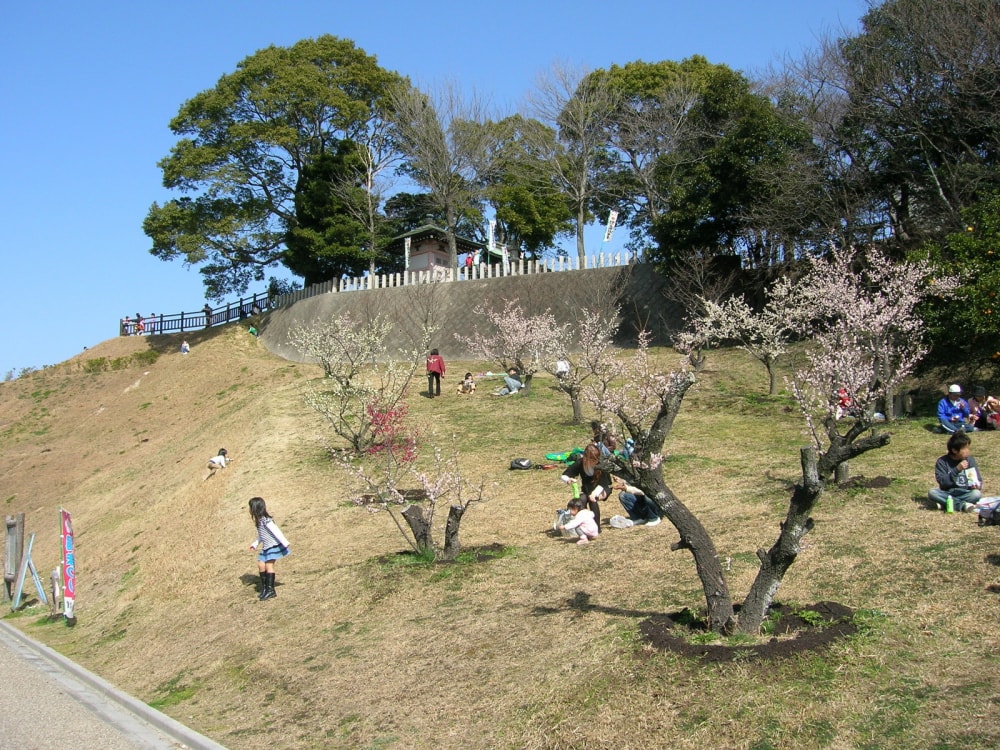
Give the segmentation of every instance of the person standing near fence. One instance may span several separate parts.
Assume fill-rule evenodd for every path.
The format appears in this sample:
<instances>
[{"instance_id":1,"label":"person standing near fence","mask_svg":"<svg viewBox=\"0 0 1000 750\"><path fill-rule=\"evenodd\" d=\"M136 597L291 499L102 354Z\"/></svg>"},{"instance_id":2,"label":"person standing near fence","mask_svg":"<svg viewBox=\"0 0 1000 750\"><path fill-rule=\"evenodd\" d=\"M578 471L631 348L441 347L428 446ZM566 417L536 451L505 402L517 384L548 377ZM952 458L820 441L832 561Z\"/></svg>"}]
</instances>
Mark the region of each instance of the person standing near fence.
<instances>
[{"instance_id":1,"label":"person standing near fence","mask_svg":"<svg viewBox=\"0 0 1000 750\"><path fill-rule=\"evenodd\" d=\"M428 381L428 397L441 396L441 379L445 374L446 368L444 360L440 355L438 349L433 348L426 360L426 366Z\"/></svg>"}]
</instances>

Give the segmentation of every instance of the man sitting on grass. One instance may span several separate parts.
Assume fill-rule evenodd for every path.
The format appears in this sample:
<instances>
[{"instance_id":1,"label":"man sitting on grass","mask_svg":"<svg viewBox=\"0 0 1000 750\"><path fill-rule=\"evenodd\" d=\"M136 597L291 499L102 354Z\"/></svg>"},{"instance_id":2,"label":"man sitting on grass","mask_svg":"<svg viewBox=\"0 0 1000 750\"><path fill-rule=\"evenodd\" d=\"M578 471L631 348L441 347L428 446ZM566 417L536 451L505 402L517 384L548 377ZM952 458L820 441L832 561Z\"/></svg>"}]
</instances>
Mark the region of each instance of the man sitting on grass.
<instances>
[{"instance_id":1,"label":"man sitting on grass","mask_svg":"<svg viewBox=\"0 0 1000 750\"><path fill-rule=\"evenodd\" d=\"M970 420L970 412L968 404L961 396L961 387L955 383L949 386L947 396L941 399L938 404L937 413L941 428L948 433L954 433L959 430L967 429L967 425ZM975 430L974 426L968 424L968 429Z\"/></svg>"},{"instance_id":2,"label":"man sitting on grass","mask_svg":"<svg viewBox=\"0 0 1000 750\"><path fill-rule=\"evenodd\" d=\"M523 388L523 383L519 374L516 368L511 367L504 377L504 386L493 394L503 396L515 394Z\"/></svg>"},{"instance_id":3,"label":"man sitting on grass","mask_svg":"<svg viewBox=\"0 0 1000 750\"><path fill-rule=\"evenodd\" d=\"M610 519L609 524L615 528L626 528L638 525L655 526L661 522L659 509L655 502L649 500L639 488L629 485L620 477L612 476L612 489L620 491L619 499L626 512L626 516L616 515Z\"/></svg>"}]
</instances>

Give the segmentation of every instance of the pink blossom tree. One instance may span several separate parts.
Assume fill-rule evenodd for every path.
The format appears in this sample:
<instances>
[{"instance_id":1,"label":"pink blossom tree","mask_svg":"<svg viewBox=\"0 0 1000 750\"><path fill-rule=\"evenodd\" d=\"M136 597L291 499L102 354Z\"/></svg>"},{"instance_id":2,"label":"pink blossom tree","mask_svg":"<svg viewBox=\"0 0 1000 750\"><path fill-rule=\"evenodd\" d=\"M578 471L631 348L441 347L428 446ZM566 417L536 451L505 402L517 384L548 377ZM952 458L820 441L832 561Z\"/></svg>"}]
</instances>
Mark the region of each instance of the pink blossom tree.
<instances>
[{"instance_id":1,"label":"pink blossom tree","mask_svg":"<svg viewBox=\"0 0 1000 750\"><path fill-rule=\"evenodd\" d=\"M950 282L933 281L922 264L892 264L882 254L871 252L860 261L852 251L833 252L828 259L814 262L795 293L809 313L812 340L807 365L792 376L792 391L801 409L813 443L800 451L801 479L795 486L778 538L769 550L757 550L760 568L737 614L714 543L700 522L665 484L662 474L663 447L688 388L695 382L698 335L685 338L686 353L678 369L664 374L651 365L646 334L641 335L633 356L622 364L622 379L604 392L585 388L586 397L599 408L616 414L636 444L631 462L616 461L615 467L659 505L663 514L676 528L681 537L670 549L690 549L705 593L709 628L719 632L757 633L790 566L795 562L803 537L815 527L811 513L838 464L889 443L890 435L875 429L872 404L909 374L923 353L917 303L926 296L947 291ZM859 399L859 414L852 420L837 420L835 386L845 383ZM883 300L884 284L891 284L890 289Z\"/></svg>"},{"instance_id":2,"label":"pink blossom tree","mask_svg":"<svg viewBox=\"0 0 1000 750\"><path fill-rule=\"evenodd\" d=\"M473 311L486 319L489 324L483 332L476 325L470 335L456 334L456 339L465 346L473 358L495 362L505 371L513 367L524 376L524 386L528 388L534 374L543 368L544 364L558 348L558 340L567 333L565 327L558 325L554 316L549 310L537 315L527 315L517 300L505 300L502 309L494 309L482 304Z\"/></svg>"},{"instance_id":3,"label":"pink blossom tree","mask_svg":"<svg viewBox=\"0 0 1000 750\"><path fill-rule=\"evenodd\" d=\"M555 332L547 346L547 355L543 359L542 368L554 376L556 387L570 398L574 423L583 423L583 390L586 385L603 389L608 387L617 377L616 349L613 340L619 326L619 311L616 307L610 310L600 309L584 310L576 320Z\"/></svg>"},{"instance_id":4,"label":"pink blossom tree","mask_svg":"<svg viewBox=\"0 0 1000 750\"><path fill-rule=\"evenodd\" d=\"M305 390L304 401L329 422L334 433L345 441L352 451L364 453L383 443L388 435L396 435L406 414L405 398L407 390L433 331L424 326L421 345L418 350L390 352L386 343L393 323L379 315L363 323L344 314L328 321L295 327L289 333L290 343L322 365L326 377L321 381L310 383Z\"/></svg>"}]
</instances>

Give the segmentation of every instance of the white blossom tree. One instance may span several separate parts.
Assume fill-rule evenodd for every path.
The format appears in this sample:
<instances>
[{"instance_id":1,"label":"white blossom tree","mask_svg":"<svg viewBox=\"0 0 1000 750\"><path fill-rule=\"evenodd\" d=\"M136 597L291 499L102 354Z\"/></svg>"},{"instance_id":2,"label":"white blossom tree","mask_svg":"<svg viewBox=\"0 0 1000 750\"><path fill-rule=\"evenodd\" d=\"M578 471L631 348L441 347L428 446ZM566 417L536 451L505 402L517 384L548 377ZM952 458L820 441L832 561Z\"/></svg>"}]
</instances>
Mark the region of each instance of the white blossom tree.
<instances>
[{"instance_id":1,"label":"white blossom tree","mask_svg":"<svg viewBox=\"0 0 1000 750\"><path fill-rule=\"evenodd\" d=\"M619 308L603 309L584 310L574 323L566 325L552 337L548 354L543 363L543 369L554 376L556 387L570 398L573 412L573 423L584 422L583 407L583 390L586 385L599 390L606 389L619 375L617 366L616 351L613 340L619 326ZM564 363L564 368L560 369L559 362Z\"/></svg>"},{"instance_id":2,"label":"white blossom tree","mask_svg":"<svg viewBox=\"0 0 1000 750\"><path fill-rule=\"evenodd\" d=\"M475 313L486 318L489 325L486 331L482 331L476 325L470 335L456 334L456 339L466 347L473 358L495 362L505 371L513 367L524 376L524 387L529 388L532 378L559 349L559 340L567 334L565 326L559 326L550 310L536 315L527 315L517 300L505 300L502 309L496 309L481 305L474 309Z\"/></svg>"},{"instance_id":3,"label":"white blossom tree","mask_svg":"<svg viewBox=\"0 0 1000 750\"><path fill-rule=\"evenodd\" d=\"M833 252L828 260L816 261L799 285L800 297L816 311L810 331L814 341L806 366L792 377L792 391L801 408L813 443L800 450L801 480L796 484L778 538L769 550L757 550L760 568L737 615L716 548L705 528L664 482L662 474L663 447L685 395L696 378L691 348L676 371L664 373L651 365L647 334L642 334L633 357L622 364L622 379L603 393L589 387L584 394L595 406L616 415L636 444L632 460L626 463L614 458L617 469L655 501L681 536L670 548L691 550L706 598L709 628L719 632L757 633L789 568L797 557L803 537L815 527L811 513L839 464L889 443L890 436L873 425L873 409L862 408L855 419L837 421L835 411L835 384L848 384L865 408L908 375L923 353L917 303L926 296L946 292L951 281L932 280L923 264L892 264L882 254L870 252L862 266L852 251ZM876 282L893 284L887 300ZM830 286L829 279L837 278L839 285ZM846 288L857 292L853 295L843 294Z\"/></svg>"},{"instance_id":4,"label":"white blossom tree","mask_svg":"<svg viewBox=\"0 0 1000 750\"><path fill-rule=\"evenodd\" d=\"M351 451L366 452L383 444L386 435L396 433L395 423L405 419L406 412L405 395L433 330L424 327L421 345L416 351L390 353L386 341L394 325L380 314L367 321L355 320L345 314L329 321L297 326L289 331L289 343L322 365L326 378L320 383L309 384L303 399L329 422L335 434L346 441Z\"/></svg>"},{"instance_id":5,"label":"white blossom tree","mask_svg":"<svg viewBox=\"0 0 1000 750\"><path fill-rule=\"evenodd\" d=\"M707 344L732 341L764 365L768 374L770 395L777 395L779 378L776 366L778 358L786 353L791 343L803 331L803 326L811 317L811 308L803 304L799 288L786 277L781 277L768 289L766 302L760 310L754 310L743 297L731 297L721 302L701 297L700 302L704 313L692 320L693 334Z\"/></svg>"}]
</instances>

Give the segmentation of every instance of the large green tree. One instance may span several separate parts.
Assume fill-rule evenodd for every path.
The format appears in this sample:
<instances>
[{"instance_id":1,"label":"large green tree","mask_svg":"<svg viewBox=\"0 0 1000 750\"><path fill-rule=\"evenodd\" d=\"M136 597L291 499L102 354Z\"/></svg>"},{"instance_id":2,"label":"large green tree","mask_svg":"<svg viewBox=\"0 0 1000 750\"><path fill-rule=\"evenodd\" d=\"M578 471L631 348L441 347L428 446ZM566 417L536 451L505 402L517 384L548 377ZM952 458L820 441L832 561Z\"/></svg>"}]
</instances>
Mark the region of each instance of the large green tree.
<instances>
[{"instance_id":1,"label":"large green tree","mask_svg":"<svg viewBox=\"0 0 1000 750\"><path fill-rule=\"evenodd\" d=\"M691 115L712 66L704 57L696 56L679 63L671 61L651 63L636 61L594 72L591 76L605 79L615 89L618 105L611 113L606 123L610 175L606 179L607 190L616 201L620 212L619 224L629 226L632 246L639 252L646 251L652 244L652 227L669 207L668 196L663 188L670 183L657 173L682 165L686 159L701 159L700 151L690 147L697 133L696 124Z\"/></svg>"},{"instance_id":2,"label":"large green tree","mask_svg":"<svg viewBox=\"0 0 1000 750\"><path fill-rule=\"evenodd\" d=\"M933 302L924 312L932 340L932 363L956 367L959 362L969 376L986 362L1000 362L1000 195L992 195L963 212L964 227L939 241L928 245L929 258L937 265L940 275L953 274L960 280L953 296Z\"/></svg>"},{"instance_id":3,"label":"large green tree","mask_svg":"<svg viewBox=\"0 0 1000 750\"><path fill-rule=\"evenodd\" d=\"M836 132L841 158L857 165L856 182L863 185L889 236L906 248L963 229L962 212L1000 187L1000 19L1000 4L992 0L890 0L872 7L862 20L862 33L841 41L838 50L843 71L842 84L847 96L842 119Z\"/></svg>"},{"instance_id":4,"label":"large green tree","mask_svg":"<svg viewBox=\"0 0 1000 750\"><path fill-rule=\"evenodd\" d=\"M353 270L359 259L344 251L351 246L351 228L332 218L338 202L323 200L322 182L329 178L343 141L364 142L379 120L388 90L400 82L399 76L378 66L376 59L346 40L327 35L283 47L270 46L244 59L231 74L224 75L214 87L185 102L169 127L180 139L161 163L164 186L185 195L151 207L142 227L153 243L150 253L164 260L178 259L201 268L209 298L217 299L230 292L242 292L252 280L262 280L265 269L278 263L307 274L307 282ZM290 253L286 245L290 234L304 232L298 239L309 238ZM364 229L357 228L356 253L364 258ZM309 217L301 222L299 211L308 208ZM315 252L316 260L301 257Z\"/></svg>"},{"instance_id":5,"label":"large green tree","mask_svg":"<svg viewBox=\"0 0 1000 750\"><path fill-rule=\"evenodd\" d=\"M486 200L493 207L497 225L497 238L510 248L531 257L540 258L545 250L556 248L556 237L573 232L572 215L564 198L552 183L549 172L536 147L537 142L547 142L552 146L556 140L554 132L538 121L515 115L490 125L498 132L494 143L497 152L490 157L495 168L483 176Z\"/></svg>"},{"instance_id":6,"label":"large green tree","mask_svg":"<svg viewBox=\"0 0 1000 750\"><path fill-rule=\"evenodd\" d=\"M294 273L304 278L306 285L341 276L344 272L354 275L365 270L365 260L358 251L358 240L365 228L347 209L348 200L361 201L362 187L353 185L349 195L336 188L344 185L354 172L351 165L357 154L355 144L348 140L343 140L332 150L319 155L303 168L294 198L295 224L288 230L285 240L284 264Z\"/></svg>"},{"instance_id":7,"label":"large green tree","mask_svg":"<svg viewBox=\"0 0 1000 750\"><path fill-rule=\"evenodd\" d=\"M809 130L792 110L786 110L761 93L755 91L750 81L740 73L719 64L707 71L703 89L689 116L697 134L658 163L658 178L669 207L653 224L658 246L653 258L670 263L679 255L708 251L740 254L749 267L766 267L789 256L789 239L776 232L763 234L754 219L756 209L780 196L780 185L774 176L794 162L798 152L809 144Z\"/></svg>"}]
</instances>

